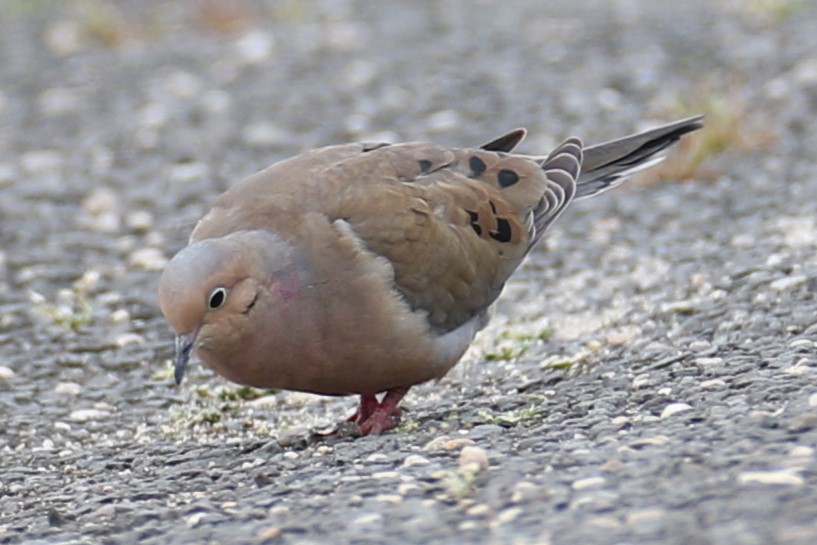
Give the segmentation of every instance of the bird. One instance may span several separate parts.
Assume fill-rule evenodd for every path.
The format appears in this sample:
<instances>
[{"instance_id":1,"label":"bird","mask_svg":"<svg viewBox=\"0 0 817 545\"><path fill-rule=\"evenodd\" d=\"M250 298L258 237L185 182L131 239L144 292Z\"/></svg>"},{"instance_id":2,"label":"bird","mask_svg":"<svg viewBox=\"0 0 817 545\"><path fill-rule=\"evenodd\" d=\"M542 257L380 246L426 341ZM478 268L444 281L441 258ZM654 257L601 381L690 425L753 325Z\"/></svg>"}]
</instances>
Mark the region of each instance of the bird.
<instances>
[{"instance_id":1,"label":"bird","mask_svg":"<svg viewBox=\"0 0 817 545\"><path fill-rule=\"evenodd\" d=\"M220 195L192 231L188 244L167 263L159 282L159 307L175 333L175 382L180 385L192 353L219 375L242 385L336 396L359 395L357 410L350 418L362 435L379 434L397 426L401 414L399 403L412 386L443 377L458 362L478 332L488 324L491 307L514 271L570 203L613 189L633 173L661 161L662 153L686 134L703 128L703 116L695 116L587 148L578 137L567 138L546 156L513 153L528 131L517 128L474 148L452 148L425 142L393 143L378 142L341 144L315 149L274 164L236 184Z\"/></svg>"}]
</instances>

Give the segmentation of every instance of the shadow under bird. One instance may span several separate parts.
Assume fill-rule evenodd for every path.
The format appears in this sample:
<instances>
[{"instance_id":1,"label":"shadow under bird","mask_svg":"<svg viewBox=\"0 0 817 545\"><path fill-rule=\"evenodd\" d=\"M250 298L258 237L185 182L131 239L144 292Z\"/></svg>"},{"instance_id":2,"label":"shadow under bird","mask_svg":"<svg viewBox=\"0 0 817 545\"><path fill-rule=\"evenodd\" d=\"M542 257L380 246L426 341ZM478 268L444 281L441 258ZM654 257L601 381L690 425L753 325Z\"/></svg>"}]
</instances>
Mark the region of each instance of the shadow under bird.
<instances>
[{"instance_id":1,"label":"shadow under bird","mask_svg":"<svg viewBox=\"0 0 817 545\"><path fill-rule=\"evenodd\" d=\"M188 244L166 266L159 285L160 308L176 333L175 379L180 384L192 351L213 370L234 382L258 387L294 390L329 395L359 394L361 403L352 418L363 434L377 434L394 427L400 413L398 405L411 386L444 376L459 360L479 330L488 323L490 307L527 254L571 202L613 188L632 173L661 161L659 153L704 124L700 115L599 145L584 147L580 138L568 138L547 156L530 156L511 153L526 135L525 129L516 129L473 149L455 149L428 143L360 143L323 147L280 162L242 181L221 195L195 228Z\"/></svg>"}]
</instances>

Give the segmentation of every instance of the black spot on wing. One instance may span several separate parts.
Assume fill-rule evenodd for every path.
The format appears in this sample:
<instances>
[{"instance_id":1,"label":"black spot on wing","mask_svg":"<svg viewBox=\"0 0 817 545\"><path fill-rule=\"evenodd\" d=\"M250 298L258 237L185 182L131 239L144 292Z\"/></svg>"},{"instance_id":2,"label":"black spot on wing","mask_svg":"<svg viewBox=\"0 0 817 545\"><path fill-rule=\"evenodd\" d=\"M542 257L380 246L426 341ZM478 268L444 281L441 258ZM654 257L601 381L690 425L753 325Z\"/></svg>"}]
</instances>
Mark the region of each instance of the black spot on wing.
<instances>
[{"instance_id":1,"label":"black spot on wing","mask_svg":"<svg viewBox=\"0 0 817 545\"><path fill-rule=\"evenodd\" d=\"M420 169L422 174L425 174L429 172L432 166L432 165L431 161L427 160L418 160L418 165Z\"/></svg>"},{"instance_id":2,"label":"black spot on wing","mask_svg":"<svg viewBox=\"0 0 817 545\"><path fill-rule=\"evenodd\" d=\"M482 235L482 229L478 222L479 222L479 216L477 212L466 210L469 215L471 226L477 235L480 236Z\"/></svg>"},{"instance_id":3,"label":"black spot on wing","mask_svg":"<svg viewBox=\"0 0 817 545\"><path fill-rule=\"evenodd\" d=\"M474 155L469 158L469 167L472 172L472 177L478 177L482 175L485 171L487 167L484 161L479 157Z\"/></svg>"},{"instance_id":4,"label":"black spot on wing","mask_svg":"<svg viewBox=\"0 0 817 545\"><path fill-rule=\"evenodd\" d=\"M512 232L510 224L506 219L502 218L497 218L497 231L489 233L491 237L499 242L504 242L502 243L510 242L512 237Z\"/></svg>"},{"instance_id":5,"label":"black spot on wing","mask_svg":"<svg viewBox=\"0 0 817 545\"><path fill-rule=\"evenodd\" d=\"M515 171L507 169L503 169L498 172L497 177L500 187L505 188L509 187L515 184L519 181L519 176Z\"/></svg>"}]
</instances>

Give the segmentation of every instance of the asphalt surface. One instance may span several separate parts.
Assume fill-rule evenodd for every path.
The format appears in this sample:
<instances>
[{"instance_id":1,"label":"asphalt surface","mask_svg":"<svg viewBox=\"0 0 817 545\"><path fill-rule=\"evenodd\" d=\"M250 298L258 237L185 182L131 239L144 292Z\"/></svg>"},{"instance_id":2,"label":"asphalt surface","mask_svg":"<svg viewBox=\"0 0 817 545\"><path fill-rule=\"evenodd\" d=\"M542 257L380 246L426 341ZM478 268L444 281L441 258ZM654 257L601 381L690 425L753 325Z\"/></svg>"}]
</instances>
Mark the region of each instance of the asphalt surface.
<instances>
[{"instance_id":1,"label":"asphalt surface","mask_svg":"<svg viewBox=\"0 0 817 545\"><path fill-rule=\"evenodd\" d=\"M193 543L760 544L817 542L817 133L817 4L803 0L753 1L402 2L40 1L6 0L0 7L0 535L0 543ZM698 111L708 114L706 143L690 149L657 180L640 180L572 207L508 285L493 323L449 377L411 390L401 427L380 437L313 437L352 413L354 399L242 390L195 364L181 389L171 379L172 334L158 311L155 292L160 271L219 192L268 164L312 147L354 140L428 140L473 146L518 125L531 129L523 150L540 153L571 133L593 143Z\"/></svg>"}]
</instances>

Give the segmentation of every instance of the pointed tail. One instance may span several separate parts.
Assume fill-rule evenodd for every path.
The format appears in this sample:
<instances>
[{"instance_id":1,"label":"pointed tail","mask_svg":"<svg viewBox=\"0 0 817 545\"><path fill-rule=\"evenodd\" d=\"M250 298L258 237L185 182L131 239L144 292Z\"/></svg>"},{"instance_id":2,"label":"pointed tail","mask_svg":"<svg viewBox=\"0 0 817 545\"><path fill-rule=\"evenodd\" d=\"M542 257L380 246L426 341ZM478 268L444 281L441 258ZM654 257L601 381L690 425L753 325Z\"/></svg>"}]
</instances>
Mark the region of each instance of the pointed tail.
<instances>
[{"instance_id":1,"label":"pointed tail","mask_svg":"<svg viewBox=\"0 0 817 545\"><path fill-rule=\"evenodd\" d=\"M695 116L665 125L643 132L583 149L583 160L580 174L578 178L574 200L589 197L617 186L632 174L661 162L665 156L655 156L678 141L682 135L703 128L703 116Z\"/></svg>"}]
</instances>

